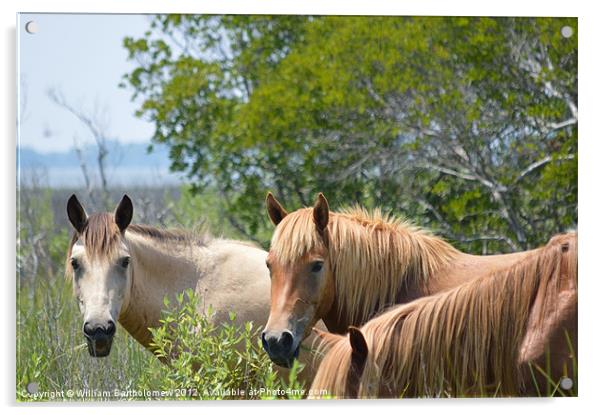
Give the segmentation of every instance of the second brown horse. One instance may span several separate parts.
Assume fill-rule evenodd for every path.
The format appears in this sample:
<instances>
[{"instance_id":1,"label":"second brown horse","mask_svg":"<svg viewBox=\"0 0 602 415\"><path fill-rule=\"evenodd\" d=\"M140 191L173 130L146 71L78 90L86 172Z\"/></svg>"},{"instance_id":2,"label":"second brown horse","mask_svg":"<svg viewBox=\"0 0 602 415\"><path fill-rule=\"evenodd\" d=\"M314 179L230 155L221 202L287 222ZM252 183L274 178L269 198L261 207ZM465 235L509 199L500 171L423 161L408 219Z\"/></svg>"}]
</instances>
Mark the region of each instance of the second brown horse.
<instances>
[{"instance_id":1,"label":"second brown horse","mask_svg":"<svg viewBox=\"0 0 602 415\"><path fill-rule=\"evenodd\" d=\"M349 326L360 326L380 312L393 305L406 303L421 297L448 290L470 280L507 268L529 255L531 251L503 255L477 256L461 252L443 240L402 220L385 215L378 210L368 212L361 208L354 208L335 213L330 211L326 198L320 192L314 206L288 213L270 192L266 200L268 215L276 226L266 262L271 274L271 307L269 319L262 335L263 345L273 362L288 367L299 352L299 345L311 332L312 328L321 318L331 333L345 333Z\"/></svg>"}]
</instances>

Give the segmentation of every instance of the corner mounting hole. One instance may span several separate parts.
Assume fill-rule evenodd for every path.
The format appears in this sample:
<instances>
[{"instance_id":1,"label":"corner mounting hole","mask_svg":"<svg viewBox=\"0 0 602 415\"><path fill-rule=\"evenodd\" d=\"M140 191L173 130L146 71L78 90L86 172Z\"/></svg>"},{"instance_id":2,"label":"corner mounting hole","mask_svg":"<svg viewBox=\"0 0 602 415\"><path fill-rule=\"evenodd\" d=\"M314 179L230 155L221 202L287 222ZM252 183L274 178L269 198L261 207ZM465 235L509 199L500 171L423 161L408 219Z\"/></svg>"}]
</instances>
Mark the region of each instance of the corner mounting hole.
<instances>
[{"instance_id":1,"label":"corner mounting hole","mask_svg":"<svg viewBox=\"0 0 602 415\"><path fill-rule=\"evenodd\" d=\"M570 26L565 26L561 28L561 34L564 38L568 38L572 37L573 33L573 28Z\"/></svg>"},{"instance_id":2,"label":"corner mounting hole","mask_svg":"<svg viewBox=\"0 0 602 415\"><path fill-rule=\"evenodd\" d=\"M25 31L30 34L34 34L37 33L38 29L38 26L36 22L32 20L32 21L27 22L25 25Z\"/></svg>"},{"instance_id":3,"label":"corner mounting hole","mask_svg":"<svg viewBox=\"0 0 602 415\"><path fill-rule=\"evenodd\" d=\"M572 379L567 377L563 377L560 382L560 387L565 390L569 390L573 387L573 383Z\"/></svg>"}]
</instances>

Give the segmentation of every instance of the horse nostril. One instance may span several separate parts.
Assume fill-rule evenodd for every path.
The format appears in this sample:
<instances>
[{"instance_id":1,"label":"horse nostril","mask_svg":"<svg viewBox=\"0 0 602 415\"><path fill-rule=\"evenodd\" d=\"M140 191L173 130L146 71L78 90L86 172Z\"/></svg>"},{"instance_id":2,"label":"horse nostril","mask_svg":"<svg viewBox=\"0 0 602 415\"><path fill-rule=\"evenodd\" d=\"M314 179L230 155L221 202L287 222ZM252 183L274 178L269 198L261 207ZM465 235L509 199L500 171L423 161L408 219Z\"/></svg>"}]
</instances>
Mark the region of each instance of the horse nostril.
<instances>
[{"instance_id":1,"label":"horse nostril","mask_svg":"<svg viewBox=\"0 0 602 415\"><path fill-rule=\"evenodd\" d=\"M84 334L88 336L93 336L95 332L95 330L89 322L85 322L83 328Z\"/></svg>"},{"instance_id":2,"label":"horse nostril","mask_svg":"<svg viewBox=\"0 0 602 415\"><path fill-rule=\"evenodd\" d=\"M292 334L288 331L284 331L281 336L280 342L282 346L283 349L287 351L291 349L293 342L293 338Z\"/></svg>"},{"instance_id":3,"label":"horse nostril","mask_svg":"<svg viewBox=\"0 0 602 415\"><path fill-rule=\"evenodd\" d=\"M261 337L264 350L269 354L272 359L276 358L280 359L285 358L290 355L294 341L293 335L290 331L286 330L282 332L273 332L269 333L263 332Z\"/></svg>"},{"instance_id":4,"label":"horse nostril","mask_svg":"<svg viewBox=\"0 0 602 415\"><path fill-rule=\"evenodd\" d=\"M94 324L89 322L85 322L83 329L84 334L88 337L94 339L101 337L106 336L110 337L114 335L116 331L115 323L110 319L105 325L99 324Z\"/></svg>"},{"instance_id":5,"label":"horse nostril","mask_svg":"<svg viewBox=\"0 0 602 415\"><path fill-rule=\"evenodd\" d=\"M106 327L106 333L108 336L112 336L114 335L116 331L116 327L113 321L109 320Z\"/></svg>"},{"instance_id":6,"label":"horse nostril","mask_svg":"<svg viewBox=\"0 0 602 415\"><path fill-rule=\"evenodd\" d=\"M269 353L269 347L268 343L266 339L266 335L265 331L261 334L262 345L265 351Z\"/></svg>"}]
</instances>

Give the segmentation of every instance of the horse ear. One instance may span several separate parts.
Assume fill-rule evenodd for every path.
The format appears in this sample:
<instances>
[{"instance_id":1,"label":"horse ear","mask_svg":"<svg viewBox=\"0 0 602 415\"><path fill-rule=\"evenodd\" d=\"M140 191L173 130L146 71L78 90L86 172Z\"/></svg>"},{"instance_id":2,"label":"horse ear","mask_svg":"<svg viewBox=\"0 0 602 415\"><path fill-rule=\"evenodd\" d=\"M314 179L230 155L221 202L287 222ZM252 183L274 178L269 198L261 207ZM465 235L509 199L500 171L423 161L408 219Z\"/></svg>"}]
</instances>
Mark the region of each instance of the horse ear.
<instances>
[{"instance_id":1,"label":"horse ear","mask_svg":"<svg viewBox=\"0 0 602 415\"><path fill-rule=\"evenodd\" d=\"M68 200L67 207L67 214L70 222L77 232L80 233L82 232L87 222L87 214L74 193Z\"/></svg>"},{"instance_id":2,"label":"horse ear","mask_svg":"<svg viewBox=\"0 0 602 415\"><path fill-rule=\"evenodd\" d=\"M328 224L329 218L329 207L328 202L322 193L319 193L313 209L313 218L319 232L322 233L326 228Z\"/></svg>"},{"instance_id":3,"label":"horse ear","mask_svg":"<svg viewBox=\"0 0 602 415\"><path fill-rule=\"evenodd\" d=\"M351 326L349 328L349 339L352 351L351 355L351 359L346 388L349 395L355 397L358 395L359 386L364 370L368 353L368 346L361 330L355 327Z\"/></svg>"},{"instance_id":4,"label":"horse ear","mask_svg":"<svg viewBox=\"0 0 602 415\"><path fill-rule=\"evenodd\" d=\"M281 205L272 194L271 192L268 192L266 199L266 205L269 216L273 224L277 226L288 213Z\"/></svg>"},{"instance_id":5,"label":"horse ear","mask_svg":"<svg viewBox=\"0 0 602 415\"><path fill-rule=\"evenodd\" d=\"M127 228L131 221L133 216L133 205L131 199L125 194L117 207L115 211L115 221L117 225L122 233Z\"/></svg>"},{"instance_id":6,"label":"horse ear","mask_svg":"<svg viewBox=\"0 0 602 415\"><path fill-rule=\"evenodd\" d=\"M351 325L349 328L349 339L352 350L352 364L356 365L356 367L363 367L365 363L368 353L368 347L364 336L360 329Z\"/></svg>"}]
</instances>

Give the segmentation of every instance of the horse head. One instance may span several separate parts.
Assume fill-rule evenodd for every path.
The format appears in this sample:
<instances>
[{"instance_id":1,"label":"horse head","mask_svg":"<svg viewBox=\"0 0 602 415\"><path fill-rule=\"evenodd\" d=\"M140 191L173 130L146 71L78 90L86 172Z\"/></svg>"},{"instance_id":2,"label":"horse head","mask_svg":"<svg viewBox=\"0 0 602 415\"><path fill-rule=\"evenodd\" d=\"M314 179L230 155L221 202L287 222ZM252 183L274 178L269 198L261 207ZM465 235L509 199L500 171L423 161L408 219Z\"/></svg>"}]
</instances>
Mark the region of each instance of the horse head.
<instances>
[{"instance_id":1,"label":"horse head","mask_svg":"<svg viewBox=\"0 0 602 415\"><path fill-rule=\"evenodd\" d=\"M133 206L128 196L124 196L113 214L107 213L99 213L88 216L76 196L72 194L67 204L68 219L75 230L68 252L67 261L67 274L72 276L73 286L83 318L82 330L87 342L89 354L95 357L103 357L109 355L116 330L116 325L131 279L130 253L124 238L124 233L132 218Z\"/></svg>"},{"instance_id":2,"label":"horse head","mask_svg":"<svg viewBox=\"0 0 602 415\"><path fill-rule=\"evenodd\" d=\"M313 208L300 209L289 214L270 193L266 201L269 217L276 227L271 246L266 262L271 274L271 306L269 318L262 336L263 346L273 362L281 366L290 367L299 353L299 347L303 339L311 333L311 328L325 315L331 310L334 299L334 278L329 260L328 237L329 208L326 198L320 193Z\"/></svg>"}]
</instances>

